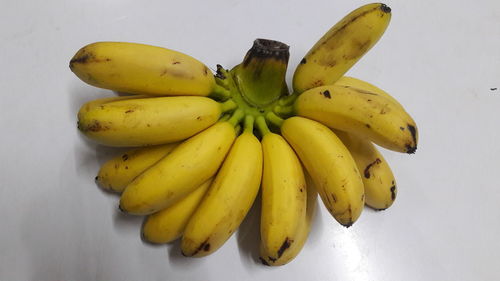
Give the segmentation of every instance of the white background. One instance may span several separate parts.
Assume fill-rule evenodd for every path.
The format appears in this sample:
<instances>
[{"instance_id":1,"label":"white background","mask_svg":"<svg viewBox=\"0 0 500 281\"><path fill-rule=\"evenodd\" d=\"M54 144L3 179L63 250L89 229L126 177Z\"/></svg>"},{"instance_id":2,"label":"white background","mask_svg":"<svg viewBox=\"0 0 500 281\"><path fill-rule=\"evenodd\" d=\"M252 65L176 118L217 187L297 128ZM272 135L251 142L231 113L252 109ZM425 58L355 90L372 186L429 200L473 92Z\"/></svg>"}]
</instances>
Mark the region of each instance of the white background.
<instances>
[{"instance_id":1,"label":"white background","mask_svg":"<svg viewBox=\"0 0 500 281\"><path fill-rule=\"evenodd\" d=\"M393 10L392 22L383 38L349 73L380 86L399 99L416 120L420 135L419 149L414 156L383 151L397 178L399 193L394 206L387 211L375 212L367 209L356 224L348 229L340 227L321 206L306 247L292 263L278 268L265 267L255 261L258 245L258 208L254 208L237 233L214 255L202 259L182 258L177 243L170 246L151 246L141 241L139 234L142 219L121 214L117 211L118 197L100 191L93 181L100 164L119 151L96 145L84 139L76 130L76 112L83 102L113 93L83 84L69 71L68 62L77 50L88 43L105 40L138 42L167 47L190 54L213 68L218 62L229 68L240 62L255 38L277 39L290 45L289 77L304 54L325 31L351 10L368 2L339 0L311 1L101 1L12 1L2 0L0 12L0 212L2 219L0 234L0 280L121 280L395 280L499 280L500 276L500 187L498 183L500 151L500 88L500 64L500 2L496 0L388 1Z\"/></svg>"}]
</instances>

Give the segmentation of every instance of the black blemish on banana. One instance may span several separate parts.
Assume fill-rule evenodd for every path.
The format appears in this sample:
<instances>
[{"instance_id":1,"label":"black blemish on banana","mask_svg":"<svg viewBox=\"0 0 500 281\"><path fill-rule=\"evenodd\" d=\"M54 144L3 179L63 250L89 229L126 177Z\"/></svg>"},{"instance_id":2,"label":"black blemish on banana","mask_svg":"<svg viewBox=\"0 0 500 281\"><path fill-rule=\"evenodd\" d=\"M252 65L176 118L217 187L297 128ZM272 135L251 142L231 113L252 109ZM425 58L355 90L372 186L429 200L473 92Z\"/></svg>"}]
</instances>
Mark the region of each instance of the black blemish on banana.
<instances>
[{"instance_id":1,"label":"black blemish on banana","mask_svg":"<svg viewBox=\"0 0 500 281\"><path fill-rule=\"evenodd\" d=\"M416 152L417 148L417 132L415 126L408 124L407 127L411 134L413 142L409 144L406 144L406 153L410 154L414 154Z\"/></svg>"},{"instance_id":2,"label":"black blemish on banana","mask_svg":"<svg viewBox=\"0 0 500 281\"><path fill-rule=\"evenodd\" d=\"M123 154L122 156L122 160L125 161L127 161L129 158L128 154Z\"/></svg>"},{"instance_id":3,"label":"black blemish on banana","mask_svg":"<svg viewBox=\"0 0 500 281\"><path fill-rule=\"evenodd\" d=\"M194 256L202 250L207 251L210 249L210 244L208 242L209 239L208 238L203 242L198 246L198 247L190 256ZM181 253L185 256L188 256L183 252Z\"/></svg>"},{"instance_id":4,"label":"black blemish on banana","mask_svg":"<svg viewBox=\"0 0 500 281\"><path fill-rule=\"evenodd\" d=\"M408 126L407 126L412 136L414 144L415 144L415 148L417 144L416 129L413 125L408 124Z\"/></svg>"},{"instance_id":5,"label":"black blemish on banana","mask_svg":"<svg viewBox=\"0 0 500 281\"><path fill-rule=\"evenodd\" d=\"M72 68L73 68L75 63L79 63L84 64L88 62L91 57L91 54L87 53L84 53L80 56L75 56L72 60L71 58L69 67Z\"/></svg>"},{"instance_id":6,"label":"black blemish on banana","mask_svg":"<svg viewBox=\"0 0 500 281\"><path fill-rule=\"evenodd\" d=\"M364 174L365 178L369 179L371 175L370 174L370 168L375 165L378 164L380 164L382 161L378 158L376 158L375 161L374 161L366 166L365 171L364 169Z\"/></svg>"},{"instance_id":7,"label":"black blemish on banana","mask_svg":"<svg viewBox=\"0 0 500 281\"><path fill-rule=\"evenodd\" d=\"M303 58L300 62L300 64L306 64L307 62L306 58Z\"/></svg>"},{"instance_id":8,"label":"black blemish on banana","mask_svg":"<svg viewBox=\"0 0 500 281\"><path fill-rule=\"evenodd\" d=\"M396 198L396 191L395 193L396 189L396 187L394 184L393 187L392 185L390 189L391 193L391 198L393 202Z\"/></svg>"},{"instance_id":9,"label":"black blemish on banana","mask_svg":"<svg viewBox=\"0 0 500 281\"><path fill-rule=\"evenodd\" d=\"M277 253L278 255L278 259L282 256L285 251L286 250L288 249L293 241L294 240L292 240L287 237L279 249Z\"/></svg>"},{"instance_id":10,"label":"black blemish on banana","mask_svg":"<svg viewBox=\"0 0 500 281\"><path fill-rule=\"evenodd\" d=\"M388 6L384 4L381 4L380 9L385 13L391 13L391 8Z\"/></svg>"},{"instance_id":11,"label":"black blemish on banana","mask_svg":"<svg viewBox=\"0 0 500 281\"><path fill-rule=\"evenodd\" d=\"M264 258L260 257L259 258L259 259L263 265L270 266L270 265Z\"/></svg>"},{"instance_id":12,"label":"black blemish on banana","mask_svg":"<svg viewBox=\"0 0 500 281\"><path fill-rule=\"evenodd\" d=\"M327 90L326 90L321 93L325 98L331 99L331 95L329 91Z\"/></svg>"}]
</instances>

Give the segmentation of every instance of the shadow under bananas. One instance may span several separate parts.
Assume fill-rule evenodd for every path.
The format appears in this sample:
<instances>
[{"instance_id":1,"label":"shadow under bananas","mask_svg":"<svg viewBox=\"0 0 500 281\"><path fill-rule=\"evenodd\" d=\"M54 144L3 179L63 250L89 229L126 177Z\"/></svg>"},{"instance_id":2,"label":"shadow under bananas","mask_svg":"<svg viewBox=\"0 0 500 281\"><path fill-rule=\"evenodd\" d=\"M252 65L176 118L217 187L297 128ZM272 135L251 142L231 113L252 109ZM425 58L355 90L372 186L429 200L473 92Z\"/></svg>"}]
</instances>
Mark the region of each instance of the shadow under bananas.
<instances>
[{"instance_id":1,"label":"shadow under bananas","mask_svg":"<svg viewBox=\"0 0 500 281\"><path fill-rule=\"evenodd\" d=\"M248 213L244 220L241 224L237 232L237 239L239 250L240 258L243 264L251 264L262 263L259 261L260 247L260 227L261 205L261 194L260 190L257 196L252 207Z\"/></svg>"}]
</instances>

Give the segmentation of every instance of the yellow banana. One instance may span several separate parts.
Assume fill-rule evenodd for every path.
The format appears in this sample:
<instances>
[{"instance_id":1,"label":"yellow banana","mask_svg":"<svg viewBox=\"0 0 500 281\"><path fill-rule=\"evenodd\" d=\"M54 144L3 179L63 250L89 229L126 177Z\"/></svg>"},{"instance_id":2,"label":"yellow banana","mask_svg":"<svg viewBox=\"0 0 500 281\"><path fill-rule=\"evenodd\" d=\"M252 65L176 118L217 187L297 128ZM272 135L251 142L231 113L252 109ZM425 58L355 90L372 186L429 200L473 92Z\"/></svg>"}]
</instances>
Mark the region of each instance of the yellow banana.
<instances>
[{"instance_id":1,"label":"yellow banana","mask_svg":"<svg viewBox=\"0 0 500 281\"><path fill-rule=\"evenodd\" d=\"M356 88L364 91L371 92L375 93L386 98L390 100L395 104L399 106L404 109L402 105L392 96L383 90L374 85L362 80L352 77L346 76L343 76L333 84L340 86Z\"/></svg>"},{"instance_id":2,"label":"yellow banana","mask_svg":"<svg viewBox=\"0 0 500 281\"><path fill-rule=\"evenodd\" d=\"M260 255L259 260L265 265L274 266L285 265L291 261L299 254L307 240L309 234L316 210L317 200L317 192L313 186L312 181L307 173L304 173L305 178L306 182L306 187L304 191L307 195L306 210L306 214L302 218L299 223L298 227L298 231L294 239L294 241L286 251L277 259L273 258L272 254L266 251L266 248L261 241L260 248Z\"/></svg>"},{"instance_id":3,"label":"yellow banana","mask_svg":"<svg viewBox=\"0 0 500 281\"><path fill-rule=\"evenodd\" d=\"M293 78L293 88L296 93L300 93L306 90L319 86L333 84L359 60L366 52L372 48L381 37L385 31L390 21L391 15L391 9L384 4L378 3L363 6L353 11L332 27L309 51L302 60L295 71Z\"/></svg>"},{"instance_id":4,"label":"yellow banana","mask_svg":"<svg viewBox=\"0 0 500 281\"><path fill-rule=\"evenodd\" d=\"M366 205L378 210L386 209L391 206L395 199L397 194L395 178L387 162L382 155L370 141L355 136L341 131L335 131L335 133L341 140L350 152L360 172L361 172L364 186L365 198Z\"/></svg>"},{"instance_id":5,"label":"yellow banana","mask_svg":"<svg viewBox=\"0 0 500 281\"><path fill-rule=\"evenodd\" d=\"M347 227L351 226L359 217L364 205L364 193L362 180L355 162L347 149L337 136L327 127L318 122L301 117L291 117L283 122L281 129L282 134L295 151L308 172L311 176L326 207L335 219L341 224Z\"/></svg>"},{"instance_id":6,"label":"yellow banana","mask_svg":"<svg viewBox=\"0 0 500 281\"><path fill-rule=\"evenodd\" d=\"M264 165L262 185L262 196L261 223L260 229L261 237L261 254L272 264L276 263L279 264L283 262L282 258L295 244L301 229L301 225L305 219L306 215L306 184L301 164L294 151L281 135L269 132L265 132L262 141L264 160Z\"/></svg>"},{"instance_id":7,"label":"yellow banana","mask_svg":"<svg viewBox=\"0 0 500 281\"><path fill-rule=\"evenodd\" d=\"M173 142L172 144L168 144L142 148L134 149L126 152L116 157L109 160L101 166L96 179L98 183L103 189L115 192L122 192L130 182L148 168L170 153L178 144Z\"/></svg>"},{"instance_id":8,"label":"yellow banana","mask_svg":"<svg viewBox=\"0 0 500 281\"><path fill-rule=\"evenodd\" d=\"M171 153L132 181L125 189L120 199L120 209L131 214L144 215L151 214L168 207L177 202L214 175L222 163L235 138L235 131L234 127L243 113L238 111L227 121L219 122L207 129L182 143Z\"/></svg>"},{"instance_id":9,"label":"yellow banana","mask_svg":"<svg viewBox=\"0 0 500 281\"><path fill-rule=\"evenodd\" d=\"M239 226L251 207L258 192L262 174L262 151L261 144L252 132L252 117L247 115L245 130L236 140L207 194L189 221L184 232L181 245L182 252L184 256L199 257L209 255L221 247Z\"/></svg>"},{"instance_id":10,"label":"yellow banana","mask_svg":"<svg viewBox=\"0 0 500 281\"><path fill-rule=\"evenodd\" d=\"M416 124L413 119L402 107L395 104L390 100L383 96L376 93L356 88L337 85L329 85L312 89L305 92L300 95L295 102L295 111L297 115L318 121L330 127L351 133L360 137L369 139L375 143L388 149L400 152L412 153L416 152L418 137Z\"/></svg>"},{"instance_id":11,"label":"yellow banana","mask_svg":"<svg viewBox=\"0 0 500 281\"><path fill-rule=\"evenodd\" d=\"M181 236L190 218L203 198L211 184L212 179L209 179L196 189L178 202L171 206L156 213L150 215L146 218L142 228L142 235L145 240L150 242L159 244L164 243L168 243L173 241Z\"/></svg>"},{"instance_id":12,"label":"yellow banana","mask_svg":"<svg viewBox=\"0 0 500 281\"><path fill-rule=\"evenodd\" d=\"M88 45L80 49L70 61L70 69L83 81L91 85L98 87L126 93L154 95L184 95L207 96L213 92L215 87L215 80L210 70L201 62L185 54L164 48L141 44L120 42L96 42Z\"/></svg>"},{"instance_id":13,"label":"yellow banana","mask_svg":"<svg viewBox=\"0 0 500 281\"><path fill-rule=\"evenodd\" d=\"M93 101L88 104L83 105L78 114L78 129L88 137L102 144L113 146L141 146L154 145L174 142L186 139L214 124L219 118L226 106L233 107L234 103L230 100L224 103L219 103L207 97L194 97L187 97L124 98L111 100L106 99L101 103Z\"/></svg>"}]
</instances>

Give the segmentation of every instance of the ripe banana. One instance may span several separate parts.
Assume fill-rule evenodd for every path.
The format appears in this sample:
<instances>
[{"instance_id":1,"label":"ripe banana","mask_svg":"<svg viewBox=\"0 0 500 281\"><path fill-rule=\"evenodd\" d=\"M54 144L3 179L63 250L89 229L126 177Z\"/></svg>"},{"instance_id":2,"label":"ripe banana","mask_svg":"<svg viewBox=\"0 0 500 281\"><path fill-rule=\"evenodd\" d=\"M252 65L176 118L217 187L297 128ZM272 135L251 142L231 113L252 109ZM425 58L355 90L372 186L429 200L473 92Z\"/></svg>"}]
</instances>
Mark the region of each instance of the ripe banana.
<instances>
[{"instance_id":1,"label":"ripe banana","mask_svg":"<svg viewBox=\"0 0 500 281\"><path fill-rule=\"evenodd\" d=\"M284 262L282 258L296 242L301 229L301 225L305 219L306 215L306 184L301 164L297 156L293 150L283 137L275 133L267 132L263 137L262 141L264 160L264 165L262 185L262 202L260 231L261 235L261 254L265 259L269 260L269 264L280 263Z\"/></svg>"},{"instance_id":2,"label":"ripe banana","mask_svg":"<svg viewBox=\"0 0 500 281\"><path fill-rule=\"evenodd\" d=\"M393 174L387 162L381 154L371 142L369 141L341 131L335 131L335 134L340 138L351 154L359 170L362 174L365 196L365 201L366 205L378 210L386 209L391 206L395 199L397 193L395 179Z\"/></svg>"},{"instance_id":3,"label":"ripe banana","mask_svg":"<svg viewBox=\"0 0 500 281\"><path fill-rule=\"evenodd\" d=\"M116 157L109 160L101 166L96 179L101 188L110 191L121 193L130 182L148 168L170 153L179 143L171 143L173 144L168 144L142 148L134 149L126 152Z\"/></svg>"},{"instance_id":4,"label":"ripe banana","mask_svg":"<svg viewBox=\"0 0 500 281\"><path fill-rule=\"evenodd\" d=\"M168 207L177 202L214 175L221 165L235 138L235 125L241 117L242 113L238 111L227 121L219 122L207 129L182 143L171 153L132 181L123 192L120 199L120 209L131 214L144 215L151 214Z\"/></svg>"},{"instance_id":5,"label":"ripe banana","mask_svg":"<svg viewBox=\"0 0 500 281\"><path fill-rule=\"evenodd\" d=\"M78 114L78 129L88 137L102 144L113 146L141 146L154 145L174 142L186 139L214 124L218 119L227 106L232 107L231 100L224 103L219 103L207 97L171 97L137 98L125 97L113 100L103 99L101 103L93 101L88 104L83 105Z\"/></svg>"},{"instance_id":6,"label":"ripe banana","mask_svg":"<svg viewBox=\"0 0 500 281\"><path fill-rule=\"evenodd\" d=\"M299 253L302 249L304 245L307 240L316 211L317 199L317 192L314 187L312 180L308 174L304 173L305 174L306 184L307 201L306 214L302 221L299 224L299 230L296 237L294 242L282 255L279 259L275 260L266 252L265 248L261 242L260 248L260 256L259 258L264 265L277 266L286 264L293 260Z\"/></svg>"},{"instance_id":7,"label":"ripe banana","mask_svg":"<svg viewBox=\"0 0 500 281\"><path fill-rule=\"evenodd\" d=\"M327 127L318 122L301 117L291 117L283 122L281 129L282 134L295 151L308 172L311 176L326 207L335 219L341 224L347 227L351 226L359 217L364 205L364 192L362 180L355 162L346 147L334 133Z\"/></svg>"},{"instance_id":8,"label":"ripe banana","mask_svg":"<svg viewBox=\"0 0 500 281\"><path fill-rule=\"evenodd\" d=\"M262 173L262 148L260 142L252 133L252 125L253 121L251 116L247 116L245 130L236 140L207 194L187 224L182 240L181 247L183 255L193 257L200 257L208 255L214 252L222 246L239 226L251 207L259 190Z\"/></svg>"},{"instance_id":9,"label":"ripe banana","mask_svg":"<svg viewBox=\"0 0 500 281\"><path fill-rule=\"evenodd\" d=\"M210 70L204 64L190 56L179 52L159 47L141 44L120 42L96 42L88 45L80 49L71 60L69 65L71 70L83 81L91 85L98 87L126 93L154 95L184 95L207 96L213 92L215 87L215 80Z\"/></svg>"},{"instance_id":10,"label":"ripe banana","mask_svg":"<svg viewBox=\"0 0 500 281\"><path fill-rule=\"evenodd\" d=\"M293 78L293 88L296 93L300 93L306 90L319 86L333 84L363 56L367 51L371 49L384 33L389 23L391 16L391 9L384 4L378 3L363 6L353 11L332 27L311 49L302 60L296 69Z\"/></svg>"},{"instance_id":11,"label":"ripe banana","mask_svg":"<svg viewBox=\"0 0 500 281\"><path fill-rule=\"evenodd\" d=\"M171 206L156 213L147 216L142 227L142 235L145 240L157 244L168 243L173 241L181 236L190 218L196 209L206 193L212 182L212 179L209 179L196 189L178 202Z\"/></svg>"},{"instance_id":12,"label":"ripe banana","mask_svg":"<svg viewBox=\"0 0 500 281\"><path fill-rule=\"evenodd\" d=\"M312 89L305 92L300 95L295 102L295 111L297 115L318 121L330 127L351 133L360 137L369 139L379 145L388 149L400 152L412 153L416 152L418 135L416 124L409 114L400 106L398 106L385 97L376 93L356 88L337 85L329 85Z\"/></svg>"}]
</instances>

